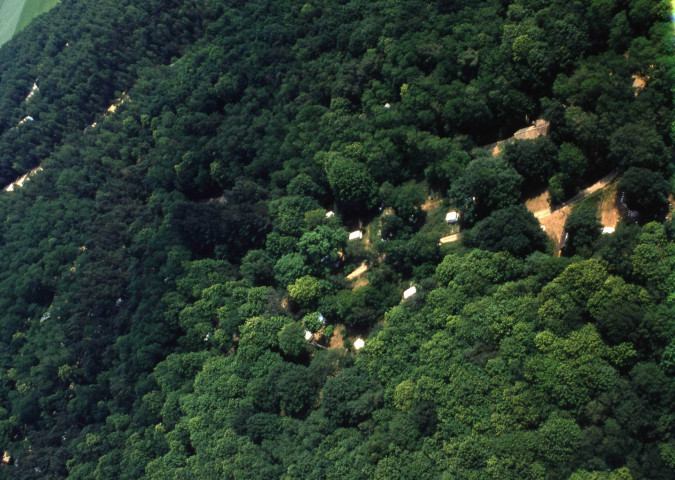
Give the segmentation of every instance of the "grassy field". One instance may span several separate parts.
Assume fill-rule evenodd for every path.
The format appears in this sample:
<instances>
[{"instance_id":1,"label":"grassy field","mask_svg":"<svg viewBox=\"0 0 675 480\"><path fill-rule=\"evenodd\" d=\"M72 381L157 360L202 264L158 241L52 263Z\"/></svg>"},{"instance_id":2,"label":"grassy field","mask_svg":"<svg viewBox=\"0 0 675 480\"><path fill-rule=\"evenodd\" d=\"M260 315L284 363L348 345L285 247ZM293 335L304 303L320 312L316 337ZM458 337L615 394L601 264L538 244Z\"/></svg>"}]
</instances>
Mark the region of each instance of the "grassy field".
<instances>
[{"instance_id":1,"label":"grassy field","mask_svg":"<svg viewBox=\"0 0 675 480\"><path fill-rule=\"evenodd\" d=\"M60 0L0 0L0 45L11 39L14 34L22 29L29 24L31 20L41 13L45 12L57 4Z\"/></svg>"},{"instance_id":2,"label":"grassy field","mask_svg":"<svg viewBox=\"0 0 675 480\"><path fill-rule=\"evenodd\" d=\"M15 33L26 27L34 18L55 6L60 0L25 0L23 8L16 28Z\"/></svg>"}]
</instances>

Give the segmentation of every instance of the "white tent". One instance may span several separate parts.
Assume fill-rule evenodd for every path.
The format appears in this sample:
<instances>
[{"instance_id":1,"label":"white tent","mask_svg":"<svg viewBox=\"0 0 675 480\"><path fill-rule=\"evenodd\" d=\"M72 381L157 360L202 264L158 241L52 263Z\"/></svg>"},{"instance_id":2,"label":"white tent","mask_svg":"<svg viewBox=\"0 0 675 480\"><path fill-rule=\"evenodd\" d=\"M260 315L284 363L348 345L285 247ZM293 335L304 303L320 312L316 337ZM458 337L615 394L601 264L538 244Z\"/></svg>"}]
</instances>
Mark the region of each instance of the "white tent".
<instances>
[{"instance_id":1,"label":"white tent","mask_svg":"<svg viewBox=\"0 0 675 480\"><path fill-rule=\"evenodd\" d=\"M349 234L349 240L361 240L363 236L362 232L359 230L355 231L354 231Z\"/></svg>"},{"instance_id":2,"label":"white tent","mask_svg":"<svg viewBox=\"0 0 675 480\"><path fill-rule=\"evenodd\" d=\"M445 219L447 223L456 223L458 220L459 216L458 212L454 211L449 211L446 215Z\"/></svg>"}]
</instances>

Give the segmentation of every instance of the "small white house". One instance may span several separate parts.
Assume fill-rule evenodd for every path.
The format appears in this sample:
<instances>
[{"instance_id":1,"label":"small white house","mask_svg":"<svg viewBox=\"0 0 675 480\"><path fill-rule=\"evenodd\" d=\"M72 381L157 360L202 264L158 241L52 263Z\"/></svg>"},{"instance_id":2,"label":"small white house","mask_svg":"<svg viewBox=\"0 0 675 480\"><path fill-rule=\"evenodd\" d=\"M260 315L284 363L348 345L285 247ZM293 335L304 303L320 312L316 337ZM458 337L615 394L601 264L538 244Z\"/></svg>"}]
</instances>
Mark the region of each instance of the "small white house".
<instances>
[{"instance_id":1,"label":"small white house","mask_svg":"<svg viewBox=\"0 0 675 480\"><path fill-rule=\"evenodd\" d=\"M325 215L326 218L330 218L334 216L334 212L332 211L328 211Z\"/></svg>"},{"instance_id":2,"label":"small white house","mask_svg":"<svg viewBox=\"0 0 675 480\"><path fill-rule=\"evenodd\" d=\"M363 236L362 232L359 230L355 231L354 231L349 234L349 240L361 240Z\"/></svg>"},{"instance_id":3,"label":"small white house","mask_svg":"<svg viewBox=\"0 0 675 480\"><path fill-rule=\"evenodd\" d=\"M457 222L459 217L459 216L458 212L454 211L449 211L446 215L445 219L447 223L452 224Z\"/></svg>"},{"instance_id":4,"label":"small white house","mask_svg":"<svg viewBox=\"0 0 675 480\"><path fill-rule=\"evenodd\" d=\"M305 340L310 341L311 341L313 337L313 333L308 330L305 330L305 332L304 336Z\"/></svg>"},{"instance_id":5,"label":"small white house","mask_svg":"<svg viewBox=\"0 0 675 480\"><path fill-rule=\"evenodd\" d=\"M602 234L612 234L615 232L615 228L613 227L604 227L602 231Z\"/></svg>"},{"instance_id":6,"label":"small white house","mask_svg":"<svg viewBox=\"0 0 675 480\"><path fill-rule=\"evenodd\" d=\"M414 285L403 292L403 299L406 300L411 297L415 295L417 292L416 288Z\"/></svg>"},{"instance_id":7,"label":"small white house","mask_svg":"<svg viewBox=\"0 0 675 480\"><path fill-rule=\"evenodd\" d=\"M388 109L392 106L388 103L385 103L384 108L386 109Z\"/></svg>"},{"instance_id":8,"label":"small white house","mask_svg":"<svg viewBox=\"0 0 675 480\"><path fill-rule=\"evenodd\" d=\"M358 338L354 341L353 345L355 350L358 350L364 347L365 343L363 339L362 338Z\"/></svg>"}]
</instances>

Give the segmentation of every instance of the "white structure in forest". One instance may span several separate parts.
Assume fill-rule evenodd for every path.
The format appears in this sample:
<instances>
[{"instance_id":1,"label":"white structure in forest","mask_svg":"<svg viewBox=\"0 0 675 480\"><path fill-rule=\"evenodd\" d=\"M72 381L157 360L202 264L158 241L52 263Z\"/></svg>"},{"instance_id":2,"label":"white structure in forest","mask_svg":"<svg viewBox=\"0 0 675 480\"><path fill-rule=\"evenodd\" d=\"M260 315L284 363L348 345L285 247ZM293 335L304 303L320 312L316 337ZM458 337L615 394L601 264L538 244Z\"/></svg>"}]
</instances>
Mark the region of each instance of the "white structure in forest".
<instances>
[{"instance_id":1,"label":"white structure in forest","mask_svg":"<svg viewBox=\"0 0 675 480\"><path fill-rule=\"evenodd\" d=\"M446 215L445 219L447 223L452 224L457 222L459 217L459 216L458 212L454 211L449 211Z\"/></svg>"},{"instance_id":2,"label":"white structure in forest","mask_svg":"<svg viewBox=\"0 0 675 480\"><path fill-rule=\"evenodd\" d=\"M403 294L403 299L406 300L411 297L417 294L417 290L415 286L411 286L411 287L404 291Z\"/></svg>"},{"instance_id":3,"label":"white structure in forest","mask_svg":"<svg viewBox=\"0 0 675 480\"><path fill-rule=\"evenodd\" d=\"M358 350L364 347L365 343L363 339L359 337L359 338L356 339L353 344L355 350Z\"/></svg>"},{"instance_id":4,"label":"white structure in forest","mask_svg":"<svg viewBox=\"0 0 675 480\"><path fill-rule=\"evenodd\" d=\"M349 234L349 240L361 240L363 236L362 232L359 230L355 230L357 231L354 231Z\"/></svg>"}]
</instances>

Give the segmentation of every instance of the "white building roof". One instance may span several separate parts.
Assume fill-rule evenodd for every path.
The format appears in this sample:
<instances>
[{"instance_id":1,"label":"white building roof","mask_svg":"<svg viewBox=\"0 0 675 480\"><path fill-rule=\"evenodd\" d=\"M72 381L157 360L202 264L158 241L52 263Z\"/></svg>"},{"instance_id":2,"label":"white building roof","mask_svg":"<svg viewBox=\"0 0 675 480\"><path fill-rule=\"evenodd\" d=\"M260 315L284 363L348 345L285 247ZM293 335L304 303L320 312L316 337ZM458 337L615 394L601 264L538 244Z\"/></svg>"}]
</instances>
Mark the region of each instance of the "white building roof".
<instances>
[{"instance_id":1,"label":"white building roof","mask_svg":"<svg viewBox=\"0 0 675 480\"><path fill-rule=\"evenodd\" d=\"M403 292L403 299L405 300L413 296L417 293L416 287L414 285Z\"/></svg>"},{"instance_id":2,"label":"white building roof","mask_svg":"<svg viewBox=\"0 0 675 480\"><path fill-rule=\"evenodd\" d=\"M364 347L365 343L365 342L362 338L358 338L354 341L353 345L355 350L358 350Z\"/></svg>"},{"instance_id":3,"label":"white building roof","mask_svg":"<svg viewBox=\"0 0 675 480\"><path fill-rule=\"evenodd\" d=\"M604 227L602 231L602 234L611 234L615 232L615 228L613 227Z\"/></svg>"},{"instance_id":4,"label":"white building roof","mask_svg":"<svg viewBox=\"0 0 675 480\"><path fill-rule=\"evenodd\" d=\"M328 211L325 215L326 218L329 218L334 216L334 212L332 211Z\"/></svg>"},{"instance_id":5,"label":"white building roof","mask_svg":"<svg viewBox=\"0 0 675 480\"><path fill-rule=\"evenodd\" d=\"M453 223L457 222L459 216L458 212L454 211L450 211L446 214L445 221L449 223Z\"/></svg>"},{"instance_id":6,"label":"white building roof","mask_svg":"<svg viewBox=\"0 0 675 480\"><path fill-rule=\"evenodd\" d=\"M363 235L361 231L359 230L355 231L354 231L349 234L349 240L358 240L362 239Z\"/></svg>"},{"instance_id":7,"label":"white building roof","mask_svg":"<svg viewBox=\"0 0 675 480\"><path fill-rule=\"evenodd\" d=\"M308 330L305 330L304 338L308 341L312 340L313 336L313 333Z\"/></svg>"}]
</instances>

